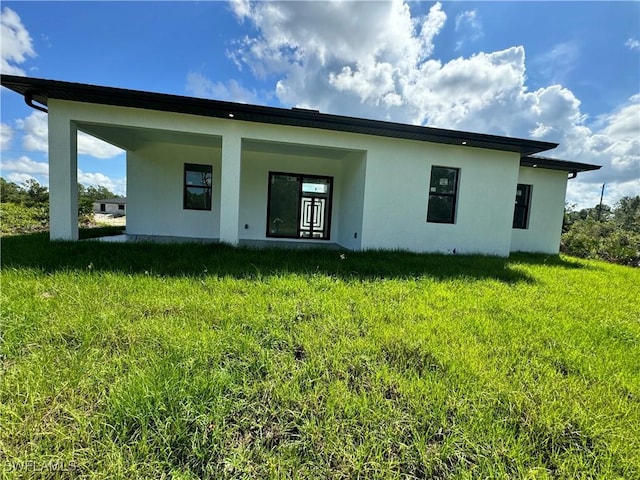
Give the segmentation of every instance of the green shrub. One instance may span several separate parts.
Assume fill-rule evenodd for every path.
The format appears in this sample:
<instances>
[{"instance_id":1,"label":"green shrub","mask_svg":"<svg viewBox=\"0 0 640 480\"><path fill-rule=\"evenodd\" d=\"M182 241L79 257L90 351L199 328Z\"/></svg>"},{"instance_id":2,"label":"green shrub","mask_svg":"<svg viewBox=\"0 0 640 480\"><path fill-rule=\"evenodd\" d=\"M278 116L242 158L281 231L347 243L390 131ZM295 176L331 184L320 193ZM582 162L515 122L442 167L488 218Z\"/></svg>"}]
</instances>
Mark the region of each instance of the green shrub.
<instances>
[{"instance_id":1,"label":"green shrub","mask_svg":"<svg viewBox=\"0 0 640 480\"><path fill-rule=\"evenodd\" d=\"M608 260L612 262L627 265L640 266L640 233L619 229L614 231L608 236L602 239L601 244L600 257Z\"/></svg>"},{"instance_id":2,"label":"green shrub","mask_svg":"<svg viewBox=\"0 0 640 480\"><path fill-rule=\"evenodd\" d=\"M613 208L606 205L599 205L593 208L574 211L571 206L566 206L561 243L561 251L568 254L584 258L602 259L614 263L633 266L640 266L640 196L634 197L622 197Z\"/></svg>"},{"instance_id":3,"label":"green shrub","mask_svg":"<svg viewBox=\"0 0 640 480\"><path fill-rule=\"evenodd\" d=\"M613 220L600 222L592 218L587 218L583 220L578 220L573 223L567 232L562 235L561 244L561 251L565 253L583 258L600 259L615 263L633 266L640 266L640 234L629 230L621 229Z\"/></svg>"},{"instance_id":4,"label":"green shrub","mask_svg":"<svg viewBox=\"0 0 640 480\"><path fill-rule=\"evenodd\" d=\"M1 228L0 230L3 235L12 234L21 234L42 231L48 229L48 205L42 206L43 205L30 207L21 204L11 203L1 203L0 208Z\"/></svg>"}]
</instances>

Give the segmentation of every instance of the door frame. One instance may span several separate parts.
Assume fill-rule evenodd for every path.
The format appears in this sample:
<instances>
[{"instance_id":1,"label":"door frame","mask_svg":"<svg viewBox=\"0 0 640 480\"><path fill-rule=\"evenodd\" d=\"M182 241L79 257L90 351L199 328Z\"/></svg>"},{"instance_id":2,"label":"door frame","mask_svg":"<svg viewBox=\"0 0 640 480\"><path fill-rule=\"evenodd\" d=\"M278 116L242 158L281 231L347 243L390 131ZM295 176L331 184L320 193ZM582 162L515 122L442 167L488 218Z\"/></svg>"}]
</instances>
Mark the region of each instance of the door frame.
<instances>
[{"instance_id":1,"label":"door frame","mask_svg":"<svg viewBox=\"0 0 640 480\"><path fill-rule=\"evenodd\" d=\"M334 177L330 176L322 175L298 173L275 171L268 171L268 178L267 206L266 219L266 237L271 238L282 238L304 240L319 240L326 241L330 240L331 234L331 224L333 209L333 197ZM271 201L272 177L278 175L296 177L299 185L296 209L296 235L284 235L274 234L270 232L269 220L271 216ZM326 236L320 237L306 237L300 236L300 222L302 199L305 196L303 192L302 187L305 179L319 179L327 182L329 186L329 193L327 197L327 204L325 208Z\"/></svg>"}]
</instances>

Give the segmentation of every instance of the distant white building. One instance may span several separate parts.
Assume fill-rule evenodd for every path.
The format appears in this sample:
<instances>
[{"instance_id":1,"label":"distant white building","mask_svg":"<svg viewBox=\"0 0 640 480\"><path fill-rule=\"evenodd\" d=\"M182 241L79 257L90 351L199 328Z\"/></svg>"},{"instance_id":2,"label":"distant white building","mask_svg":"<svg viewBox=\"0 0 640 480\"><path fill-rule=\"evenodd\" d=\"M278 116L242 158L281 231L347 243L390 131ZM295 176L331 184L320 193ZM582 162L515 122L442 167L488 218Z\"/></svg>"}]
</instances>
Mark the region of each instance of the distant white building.
<instances>
[{"instance_id":1,"label":"distant white building","mask_svg":"<svg viewBox=\"0 0 640 480\"><path fill-rule=\"evenodd\" d=\"M112 198L99 200L93 203L93 209L94 213L100 213L111 214L115 216L122 216L126 215L126 197L121 197L119 198Z\"/></svg>"},{"instance_id":2,"label":"distant white building","mask_svg":"<svg viewBox=\"0 0 640 480\"><path fill-rule=\"evenodd\" d=\"M128 205L97 201L98 209L127 208L126 233L140 237L172 237L252 245L337 245L351 250L400 249L418 252L479 253L506 256L512 251L558 253L567 181L582 172L601 168L595 165L553 159L537 155L558 146L549 142L426 127L319 113L311 110L277 108L24 77L2 75L2 85L24 96L27 104L48 113L49 139L50 239L77 240L77 134L80 130L126 150Z\"/></svg>"}]
</instances>

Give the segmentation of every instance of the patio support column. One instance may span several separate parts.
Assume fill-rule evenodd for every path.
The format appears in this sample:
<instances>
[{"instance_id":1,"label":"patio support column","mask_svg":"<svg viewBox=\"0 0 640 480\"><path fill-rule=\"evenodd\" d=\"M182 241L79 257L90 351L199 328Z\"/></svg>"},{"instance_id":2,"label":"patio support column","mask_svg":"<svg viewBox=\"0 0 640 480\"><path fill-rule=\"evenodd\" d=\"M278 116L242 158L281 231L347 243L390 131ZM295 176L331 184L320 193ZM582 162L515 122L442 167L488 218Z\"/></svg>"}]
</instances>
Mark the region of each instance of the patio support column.
<instances>
[{"instance_id":1,"label":"patio support column","mask_svg":"<svg viewBox=\"0 0 640 480\"><path fill-rule=\"evenodd\" d=\"M230 133L223 136L222 143L221 188L220 221L220 241L234 245L238 244L239 234L239 212L240 190L241 156L241 136L234 128Z\"/></svg>"},{"instance_id":2,"label":"patio support column","mask_svg":"<svg viewBox=\"0 0 640 480\"><path fill-rule=\"evenodd\" d=\"M64 113L57 113L55 108L50 106L48 116L49 170L49 194L50 240L78 240L78 199L77 176L77 127Z\"/></svg>"}]
</instances>

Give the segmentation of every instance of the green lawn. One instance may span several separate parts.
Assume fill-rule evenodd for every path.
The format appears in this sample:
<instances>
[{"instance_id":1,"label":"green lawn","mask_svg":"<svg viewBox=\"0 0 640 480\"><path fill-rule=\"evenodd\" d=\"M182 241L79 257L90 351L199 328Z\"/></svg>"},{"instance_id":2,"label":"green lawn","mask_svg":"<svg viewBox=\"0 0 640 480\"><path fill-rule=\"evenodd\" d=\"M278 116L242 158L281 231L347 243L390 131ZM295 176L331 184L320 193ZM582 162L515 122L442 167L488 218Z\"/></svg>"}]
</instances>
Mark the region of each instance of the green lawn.
<instances>
[{"instance_id":1,"label":"green lawn","mask_svg":"<svg viewBox=\"0 0 640 480\"><path fill-rule=\"evenodd\" d=\"M104 244L90 241L49 243L45 233L2 238L0 428L0 468L5 478L184 478L640 478L640 269L563 257L516 255L509 259L475 256L417 255L399 252L266 251L199 245Z\"/></svg>"}]
</instances>

